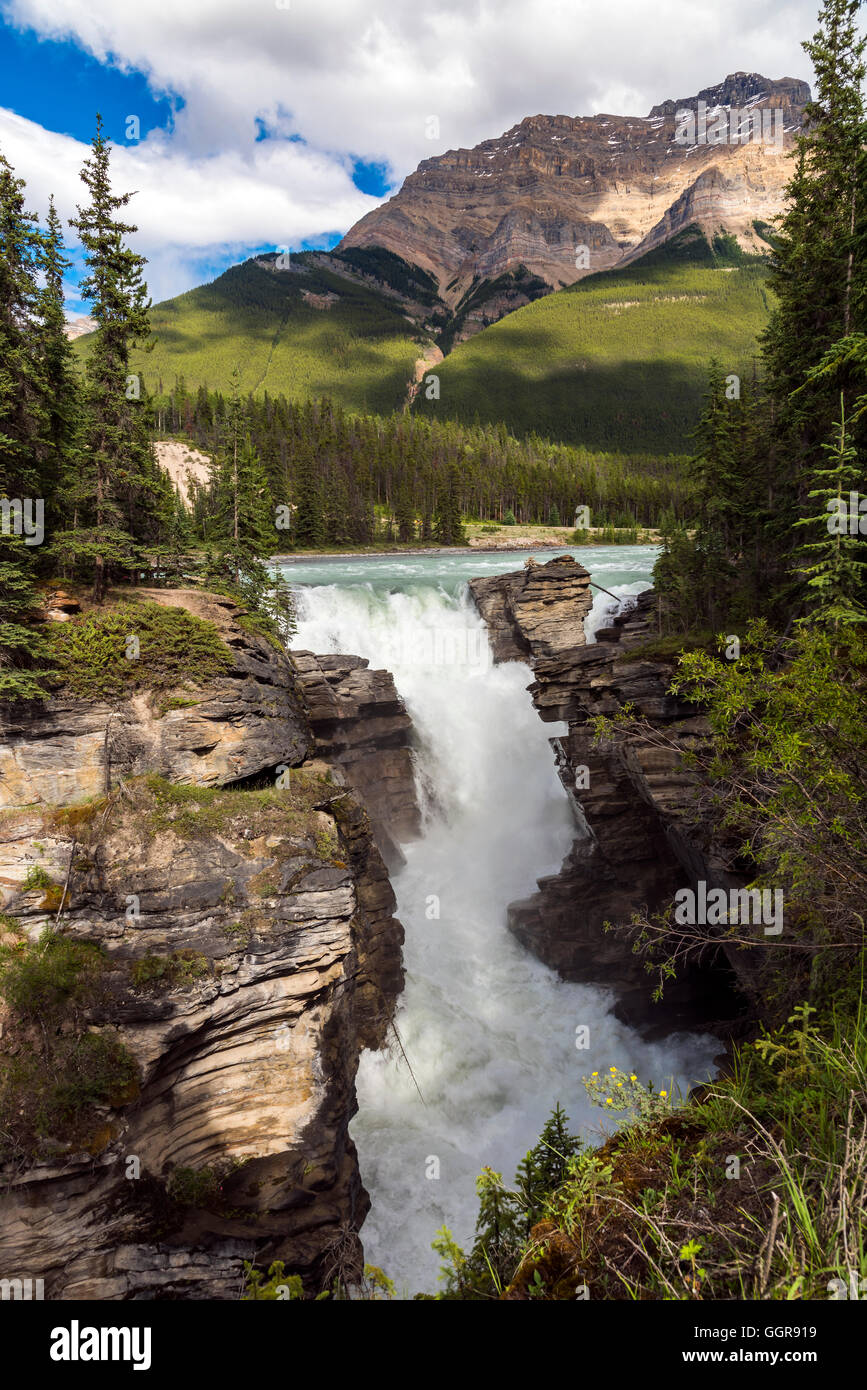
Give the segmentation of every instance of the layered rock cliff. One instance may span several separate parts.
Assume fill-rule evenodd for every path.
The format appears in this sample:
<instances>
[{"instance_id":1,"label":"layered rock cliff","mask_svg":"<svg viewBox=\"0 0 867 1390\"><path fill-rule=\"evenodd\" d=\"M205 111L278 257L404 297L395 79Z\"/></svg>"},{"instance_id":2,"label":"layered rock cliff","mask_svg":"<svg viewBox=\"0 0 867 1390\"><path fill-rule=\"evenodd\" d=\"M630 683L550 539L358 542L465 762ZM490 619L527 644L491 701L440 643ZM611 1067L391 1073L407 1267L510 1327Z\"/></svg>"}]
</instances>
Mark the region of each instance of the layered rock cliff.
<instances>
[{"instance_id":1,"label":"layered rock cliff","mask_svg":"<svg viewBox=\"0 0 867 1390\"><path fill-rule=\"evenodd\" d=\"M371 671L366 658L338 655L317 655L297 650L292 654L315 739L316 753L340 769L362 796L381 852L389 865L401 862L398 844L416 838L421 828L410 748L411 721L389 671Z\"/></svg>"},{"instance_id":2,"label":"layered rock cliff","mask_svg":"<svg viewBox=\"0 0 867 1390\"><path fill-rule=\"evenodd\" d=\"M307 708L313 657L298 658L309 677L303 682L291 658L245 626L238 608L219 597L156 590L149 598L186 606L215 623L232 656L231 669L194 690L186 683L180 708L142 693L111 705L64 698L0 715L0 943L22 986L0 1006L0 1206L0 1275L43 1279L48 1299L238 1298L244 1262L280 1259L312 1289L358 1277L363 1259L358 1232L369 1205L348 1133L360 1050L384 1046L402 981L401 924L393 917L394 897L365 807L350 782L374 776L377 755L403 763L408 721L387 674L348 657L342 679L354 689L353 717L342 720L341 767L310 756L321 742ZM403 837L413 817L406 787L377 801L383 835Z\"/></svg>"},{"instance_id":3,"label":"layered rock cliff","mask_svg":"<svg viewBox=\"0 0 867 1390\"><path fill-rule=\"evenodd\" d=\"M522 572L471 581L470 590L490 630L496 660L523 660L531 666L536 679L529 691L543 721L567 723L567 735L551 739L559 773L574 809L578 834L559 873L540 881L537 894L510 906L509 926L519 940L569 980L604 984L615 990L618 1016L650 1033L699 1025L724 1029L739 1007L735 986L749 987L750 977L743 953L710 952L704 961L685 968L666 986L663 1005L652 1003L653 983L639 958L630 952L628 934L606 931L606 923L628 929L634 914L659 911L670 903L677 889L704 879L711 886L741 885L729 872L697 807L697 784L680 755L707 737L708 725L699 711L668 693L673 663L641 657L641 645L654 635L655 603L650 590L586 644L582 621L591 607L590 575L570 557L562 555L543 565L529 559ZM592 722L597 715L614 716L627 705L665 731L674 747L662 748L636 737L624 743L595 739Z\"/></svg>"},{"instance_id":4,"label":"layered rock cliff","mask_svg":"<svg viewBox=\"0 0 867 1390\"><path fill-rule=\"evenodd\" d=\"M360 220L345 236L337 249L382 246L435 276L445 302L453 309L483 281L492 281L522 265L556 289L592 273L628 262L695 221L711 235L724 228L753 250L758 244L753 222L767 222L781 211L791 163L785 158L809 97L807 84L787 77L774 82L757 74L737 73L691 97L662 102L646 117L541 115L529 116L499 138L423 161L395 196ZM780 141L756 139L685 145L676 140L678 110L696 109L704 101L710 122L733 111L766 112L780 121Z\"/></svg>"}]
</instances>

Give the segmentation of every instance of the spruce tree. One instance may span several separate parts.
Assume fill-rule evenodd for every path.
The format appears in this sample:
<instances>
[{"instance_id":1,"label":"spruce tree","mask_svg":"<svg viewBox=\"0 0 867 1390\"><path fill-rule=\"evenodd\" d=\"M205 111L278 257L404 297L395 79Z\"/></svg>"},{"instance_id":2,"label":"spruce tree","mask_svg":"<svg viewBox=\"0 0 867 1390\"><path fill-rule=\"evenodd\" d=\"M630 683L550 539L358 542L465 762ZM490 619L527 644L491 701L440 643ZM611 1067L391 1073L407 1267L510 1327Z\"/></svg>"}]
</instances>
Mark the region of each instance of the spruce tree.
<instances>
[{"instance_id":1,"label":"spruce tree","mask_svg":"<svg viewBox=\"0 0 867 1390\"><path fill-rule=\"evenodd\" d=\"M823 446L827 467L814 470L815 485L807 496L817 504L817 511L796 523L809 529L815 539L807 541L800 548L798 571L806 583L807 622L839 629L840 625L867 621L867 569L865 547L857 529L861 520L867 525L867 514L858 511L859 487L863 485L863 475L847 424L844 399L841 392L838 419L832 440ZM850 506L854 497L856 510Z\"/></svg>"},{"instance_id":2,"label":"spruce tree","mask_svg":"<svg viewBox=\"0 0 867 1390\"><path fill-rule=\"evenodd\" d=\"M36 343L45 401L42 447L43 457L42 474L47 506L53 522L59 527L71 526L80 466L80 437L82 422L80 383L71 343L67 335L63 281L71 262L65 255L61 221L51 196L45 231L40 245L39 263L43 281L37 300L38 324Z\"/></svg>"},{"instance_id":3,"label":"spruce tree","mask_svg":"<svg viewBox=\"0 0 867 1390\"><path fill-rule=\"evenodd\" d=\"M49 652L48 643L33 623L38 613L39 604L32 578L34 560L22 537L0 535L0 700L28 700L42 698L47 692L45 681Z\"/></svg>"},{"instance_id":4,"label":"spruce tree","mask_svg":"<svg viewBox=\"0 0 867 1390\"><path fill-rule=\"evenodd\" d=\"M46 428L45 388L37 347L39 324L39 296L38 277L43 242L34 215L25 210L24 184L0 154L0 509L0 694L5 699L33 699L44 694L42 662L48 653L45 641L30 625L40 606L33 582L42 544L34 544L39 530L25 536L25 507L31 524L44 528L45 506L42 469Z\"/></svg>"},{"instance_id":5,"label":"spruce tree","mask_svg":"<svg viewBox=\"0 0 867 1390\"><path fill-rule=\"evenodd\" d=\"M518 1262L522 1246L522 1225L515 1194L505 1188L501 1175L489 1167L485 1167L477 1180L476 1186L479 1203L474 1244L467 1260L466 1273L476 1297L498 1297L511 1281Z\"/></svg>"},{"instance_id":6,"label":"spruce tree","mask_svg":"<svg viewBox=\"0 0 867 1390\"><path fill-rule=\"evenodd\" d=\"M264 616L274 630L286 640L294 629L294 612L289 589L280 576L269 572L265 560L273 553L277 539L270 488L260 457L250 437L247 418L250 408L241 405L239 389L239 373L237 367L233 376L233 388L226 412L221 449L212 469L211 519L207 537L213 544L206 566L206 580L230 588L249 608Z\"/></svg>"},{"instance_id":7,"label":"spruce tree","mask_svg":"<svg viewBox=\"0 0 867 1390\"><path fill-rule=\"evenodd\" d=\"M805 130L798 136L795 170L787 190L789 203L775 239L772 284L778 303L763 342L768 389L774 403L774 427L788 441L788 478L798 471L798 465L817 455L835 413L833 390L820 381L801 391L812 366L833 343L851 331L856 288L857 208L863 193L858 180L863 165L865 40L858 35L857 16L860 0L826 0L820 9L818 31L803 45L816 70L815 95L804 111Z\"/></svg>"},{"instance_id":8,"label":"spruce tree","mask_svg":"<svg viewBox=\"0 0 867 1390\"><path fill-rule=\"evenodd\" d=\"M320 482L313 460L311 444L305 441L299 448L294 460L294 494L296 510L294 514L294 537L296 544L303 547L316 548L325 543L325 532Z\"/></svg>"},{"instance_id":9,"label":"spruce tree","mask_svg":"<svg viewBox=\"0 0 867 1390\"><path fill-rule=\"evenodd\" d=\"M580 1152L582 1142L568 1131L568 1116L557 1102L543 1129L539 1140L518 1166L516 1183L524 1208L527 1233L542 1218L545 1199L559 1189L569 1176L571 1159Z\"/></svg>"},{"instance_id":10,"label":"spruce tree","mask_svg":"<svg viewBox=\"0 0 867 1390\"><path fill-rule=\"evenodd\" d=\"M395 507L395 513L398 529L398 538L400 542L405 544L415 540L415 509L413 503L411 486L408 479L404 480L399 486Z\"/></svg>"},{"instance_id":11,"label":"spruce tree","mask_svg":"<svg viewBox=\"0 0 867 1390\"><path fill-rule=\"evenodd\" d=\"M24 184L0 153L0 495L9 498L37 497L42 482L38 465L45 428L45 393L36 347L39 301L38 277L43 245L35 214L25 211Z\"/></svg>"},{"instance_id":12,"label":"spruce tree","mask_svg":"<svg viewBox=\"0 0 867 1390\"><path fill-rule=\"evenodd\" d=\"M126 238L138 229L117 217L133 195L113 193L110 174L110 144L105 140L99 115L90 155L80 173L90 199L70 224L79 232L89 272L79 286L97 326L86 368L84 440L85 476L92 502L82 505L77 527L64 537L66 556L93 572L93 602L102 602L110 570L130 571L136 561L136 540L152 544L164 537L173 512L172 488L157 464L149 434L148 407L138 375L130 372L130 354L149 334L149 303L143 276L145 259L127 245Z\"/></svg>"},{"instance_id":13,"label":"spruce tree","mask_svg":"<svg viewBox=\"0 0 867 1390\"><path fill-rule=\"evenodd\" d=\"M466 538L463 526L460 503L461 491L460 477L456 464L450 464L447 471L445 486L441 489L434 529L435 538L441 545L448 546L466 544Z\"/></svg>"}]
</instances>

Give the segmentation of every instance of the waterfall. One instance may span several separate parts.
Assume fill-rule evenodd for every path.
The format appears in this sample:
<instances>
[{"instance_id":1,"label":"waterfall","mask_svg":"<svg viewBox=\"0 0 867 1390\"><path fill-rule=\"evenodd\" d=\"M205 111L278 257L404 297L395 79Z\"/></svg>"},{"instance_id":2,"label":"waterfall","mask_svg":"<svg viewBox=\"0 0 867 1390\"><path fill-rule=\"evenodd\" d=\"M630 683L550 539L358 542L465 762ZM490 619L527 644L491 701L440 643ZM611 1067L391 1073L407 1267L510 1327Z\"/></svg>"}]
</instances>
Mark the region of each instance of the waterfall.
<instances>
[{"instance_id":1,"label":"waterfall","mask_svg":"<svg viewBox=\"0 0 867 1390\"><path fill-rule=\"evenodd\" d=\"M537 877L558 870L576 831L547 740L562 728L542 724L526 691L533 675L524 664L492 665L485 631L460 578L406 578L398 585L339 582L339 571L332 582L298 590L298 648L359 654L392 671L415 727L417 778L424 814L423 838L403 847L407 863L392 877L404 928L407 983L395 1018L419 1091L398 1051L363 1054L358 1077L359 1112L350 1127L373 1206L362 1232L367 1260L384 1268L403 1295L436 1289L438 1262L429 1242L445 1223L462 1245L471 1244L476 1210L475 1179L484 1164L494 1167L511 1183L516 1165L536 1139L555 1101L564 1105L575 1131L590 1139L599 1134L602 1115L588 1100L580 1078L613 1065L631 1068L660 1087L673 1079L684 1090L709 1075L719 1040L687 1034L648 1044L611 1015L611 993L593 986L565 983L517 944L506 928L507 904L534 891ZM611 600L598 594L591 625L598 627ZM576 1049L576 1029L589 1028L589 1048ZM647 580L619 586L622 593L641 591Z\"/></svg>"}]
</instances>

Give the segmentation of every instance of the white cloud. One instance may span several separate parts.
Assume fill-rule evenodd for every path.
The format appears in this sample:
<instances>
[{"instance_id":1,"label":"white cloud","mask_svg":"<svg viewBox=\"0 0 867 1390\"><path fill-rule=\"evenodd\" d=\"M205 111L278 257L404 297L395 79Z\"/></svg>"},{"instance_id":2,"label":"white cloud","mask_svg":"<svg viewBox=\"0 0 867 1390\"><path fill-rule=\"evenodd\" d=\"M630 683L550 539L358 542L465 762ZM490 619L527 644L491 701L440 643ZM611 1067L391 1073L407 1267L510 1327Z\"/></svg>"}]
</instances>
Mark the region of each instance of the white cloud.
<instances>
[{"instance_id":1,"label":"white cloud","mask_svg":"<svg viewBox=\"0 0 867 1390\"><path fill-rule=\"evenodd\" d=\"M155 301L190 287L201 277L201 265L220 260L234 247L240 259L246 247L264 244L295 246L349 226L378 202L356 190L346 165L297 143L262 141L246 155L230 147L216 154L196 158L159 133L135 146L114 146L112 158L113 182L117 191L138 190L128 209L128 219L139 227L132 243L149 258L148 284ZM27 185L28 205L44 215L51 192L65 221L74 214L83 192L78 174L89 147L68 136L53 132L0 108L0 148Z\"/></svg>"},{"instance_id":2,"label":"white cloud","mask_svg":"<svg viewBox=\"0 0 867 1390\"><path fill-rule=\"evenodd\" d=\"M268 0L139 0L129 5L110 0L11 0L7 13L45 36L72 37L92 54L148 73L155 88L183 95L188 106L179 116L177 138L197 153L247 146L256 113L291 112L292 127L317 148L388 160L399 177L433 150L423 131L425 115L439 114L444 148L473 144L538 111L585 115L604 109L644 114L655 101L699 89L738 69L759 70L772 77L805 75L807 62L799 43L815 29L816 0L787 0L770 10L751 1L621 0L617 6L600 5L597 0L420 0L290 0L286 9Z\"/></svg>"},{"instance_id":3,"label":"white cloud","mask_svg":"<svg viewBox=\"0 0 867 1390\"><path fill-rule=\"evenodd\" d=\"M799 42L815 29L816 0L785 0L771 10L752 1L621 0L617 7L592 0L343 0L291 0L284 9L271 0L143 0L130 4L103 0L7 0L7 17L45 37L70 38L99 59L145 72L155 92L173 92L185 102L170 136L151 136L137 149L116 150L117 185L142 189L134 207L145 243L170 259L220 244L278 242L345 229L373 204L352 186L350 158L385 161L397 182L426 157L500 134L525 116L540 113L591 114L600 110L644 115L654 102L698 90L741 68L772 76L811 76ZM30 181L74 179L82 152L31 129L19 171ZM255 139L257 116L272 132L300 135L306 143ZM431 114L439 116L441 139L427 140L424 121Z\"/></svg>"}]
</instances>

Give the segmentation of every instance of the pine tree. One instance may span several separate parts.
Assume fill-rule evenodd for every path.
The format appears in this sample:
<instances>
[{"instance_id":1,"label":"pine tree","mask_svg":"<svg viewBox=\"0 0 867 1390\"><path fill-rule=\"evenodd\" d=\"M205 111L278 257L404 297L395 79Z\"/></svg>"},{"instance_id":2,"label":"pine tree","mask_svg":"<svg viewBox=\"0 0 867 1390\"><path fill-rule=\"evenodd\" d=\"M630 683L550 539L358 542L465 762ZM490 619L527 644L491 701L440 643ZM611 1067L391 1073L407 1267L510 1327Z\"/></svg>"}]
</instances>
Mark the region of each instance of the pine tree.
<instances>
[{"instance_id":1,"label":"pine tree","mask_svg":"<svg viewBox=\"0 0 867 1390\"><path fill-rule=\"evenodd\" d=\"M807 622L829 626L837 630L840 625L867 621L867 569L863 541L851 531L850 517L857 528L862 517L867 523L867 514L850 508L850 493L859 499L858 487L863 485L857 450L853 446L847 425L844 398L841 392L838 420L832 440L823 446L828 466L814 470L812 487L808 499L823 503L820 511L796 523L809 528L817 539L805 542L801 549L798 571L806 581Z\"/></svg>"},{"instance_id":2,"label":"pine tree","mask_svg":"<svg viewBox=\"0 0 867 1390\"><path fill-rule=\"evenodd\" d=\"M44 406L44 387L37 359L35 335L39 303L38 274L42 252L42 240L35 215L24 210L24 181L18 178L0 153L0 497L35 497L41 485L38 462L45 429Z\"/></svg>"},{"instance_id":3,"label":"pine tree","mask_svg":"<svg viewBox=\"0 0 867 1390\"><path fill-rule=\"evenodd\" d=\"M46 640L32 624L38 610L38 601L31 576L34 561L22 537L0 537L0 700L27 700L43 698L47 692L44 679L48 672L45 665L50 652Z\"/></svg>"},{"instance_id":4,"label":"pine tree","mask_svg":"<svg viewBox=\"0 0 867 1390\"><path fill-rule=\"evenodd\" d=\"M110 569L130 570L135 561L137 539L151 544L163 537L173 509L171 486L156 463L148 428L148 403L142 397L140 377L130 372L130 351L149 337L149 304L143 277L145 259L130 249L125 239L138 229L116 217L133 195L112 193L110 174L110 144L105 140L99 116L90 154L80 173L90 199L72 222L84 247L88 273L79 286L97 326L86 369L85 474L93 500L91 507L82 509L78 527L64 536L66 556L93 571L93 601L101 603Z\"/></svg>"},{"instance_id":5,"label":"pine tree","mask_svg":"<svg viewBox=\"0 0 867 1390\"><path fill-rule=\"evenodd\" d=\"M476 1275L476 1285L479 1290L496 1297L511 1281L519 1258L522 1232L515 1196L504 1187L501 1175L486 1166L476 1182L479 1204L474 1245L469 1258L470 1264Z\"/></svg>"},{"instance_id":6,"label":"pine tree","mask_svg":"<svg viewBox=\"0 0 867 1390\"><path fill-rule=\"evenodd\" d=\"M248 607L261 615L286 640L294 630L294 610L289 589L280 576L269 572L265 560L273 553L277 538L269 483L248 428L249 407L241 406L239 390L239 372L235 369L233 388L226 412L221 449L213 465L208 538L213 543L206 565L206 577L209 582L229 587Z\"/></svg>"},{"instance_id":7,"label":"pine tree","mask_svg":"<svg viewBox=\"0 0 867 1390\"><path fill-rule=\"evenodd\" d=\"M268 482L258 453L253 444L249 434L245 433L218 462L216 484L215 512L210 537L217 540L227 556L235 556L241 564L245 555L260 559L273 553L277 538Z\"/></svg>"},{"instance_id":8,"label":"pine tree","mask_svg":"<svg viewBox=\"0 0 867 1390\"><path fill-rule=\"evenodd\" d=\"M43 278L37 301L38 323L35 346L40 365L45 402L42 446L43 456L42 475L47 507L53 519L56 508L62 508L63 516L56 516L57 524L70 525L77 500L75 494L79 476L82 415L80 384L71 343L67 335L63 279L72 262L65 256L61 221L51 196L45 231L40 245L39 263ZM57 495L62 486L62 501Z\"/></svg>"},{"instance_id":9,"label":"pine tree","mask_svg":"<svg viewBox=\"0 0 867 1390\"><path fill-rule=\"evenodd\" d=\"M325 535L322 500L319 479L313 462L311 445L305 442L301 445L295 458L294 492L296 508L294 516L294 539L298 546L316 548L324 545Z\"/></svg>"},{"instance_id":10,"label":"pine tree","mask_svg":"<svg viewBox=\"0 0 867 1390\"><path fill-rule=\"evenodd\" d=\"M404 479L398 489L395 510L398 529L398 540L405 544L415 540L415 509L413 503L411 486L408 479Z\"/></svg>"},{"instance_id":11,"label":"pine tree","mask_svg":"<svg viewBox=\"0 0 867 1390\"><path fill-rule=\"evenodd\" d=\"M769 392L775 403L774 429L784 435L789 445L788 472L819 449L834 414L834 394L821 382L795 394L820 356L851 328L855 287L856 221L864 131L864 39L858 36L857 17L860 0L825 0L819 14L819 29L804 46L816 70L816 93L804 112L805 128L798 137L795 172L788 188L788 208L775 239L774 268L770 283L779 301L764 339L764 357Z\"/></svg>"},{"instance_id":12,"label":"pine tree","mask_svg":"<svg viewBox=\"0 0 867 1390\"><path fill-rule=\"evenodd\" d=\"M526 1234L542 1218L545 1199L561 1186L569 1175L570 1161L581 1150L581 1140L568 1132L568 1117L557 1102L543 1129L538 1142L526 1155L517 1169L516 1184L525 1210Z\"/></svg>"},{"instance_id":13,"label":"pine tree","mask_svg":"<svg viewBox=\"0 0 867 1390\"><path fill-rule=\"evenodd\" d=\"M40 466L46 429L45 388L37 350L39 298L38 280L42 243L35 216L24 209L24 184L0 154L0 506L0 694L6 699L33 699L45 694L39 662L48 654L45 641L29 624L40 606L33 581L38 558L23 531L23 513L26 505L31 523L38 520L40 507L44 526L44 499Z\"/></svg>"},{"instance_id":14,"label":"pine tree","mask_svg":"<svg viewBox=\"0 0 867 1390\"><path fill-rule=\"evenodd\" d=\"M466 539L462 519L460 501L461 492L460 477L456 464L451 464L448 468L445 488L441 491L434 529L435 538L442 546L465 545Z\"/></svg>"}]
</instances>

